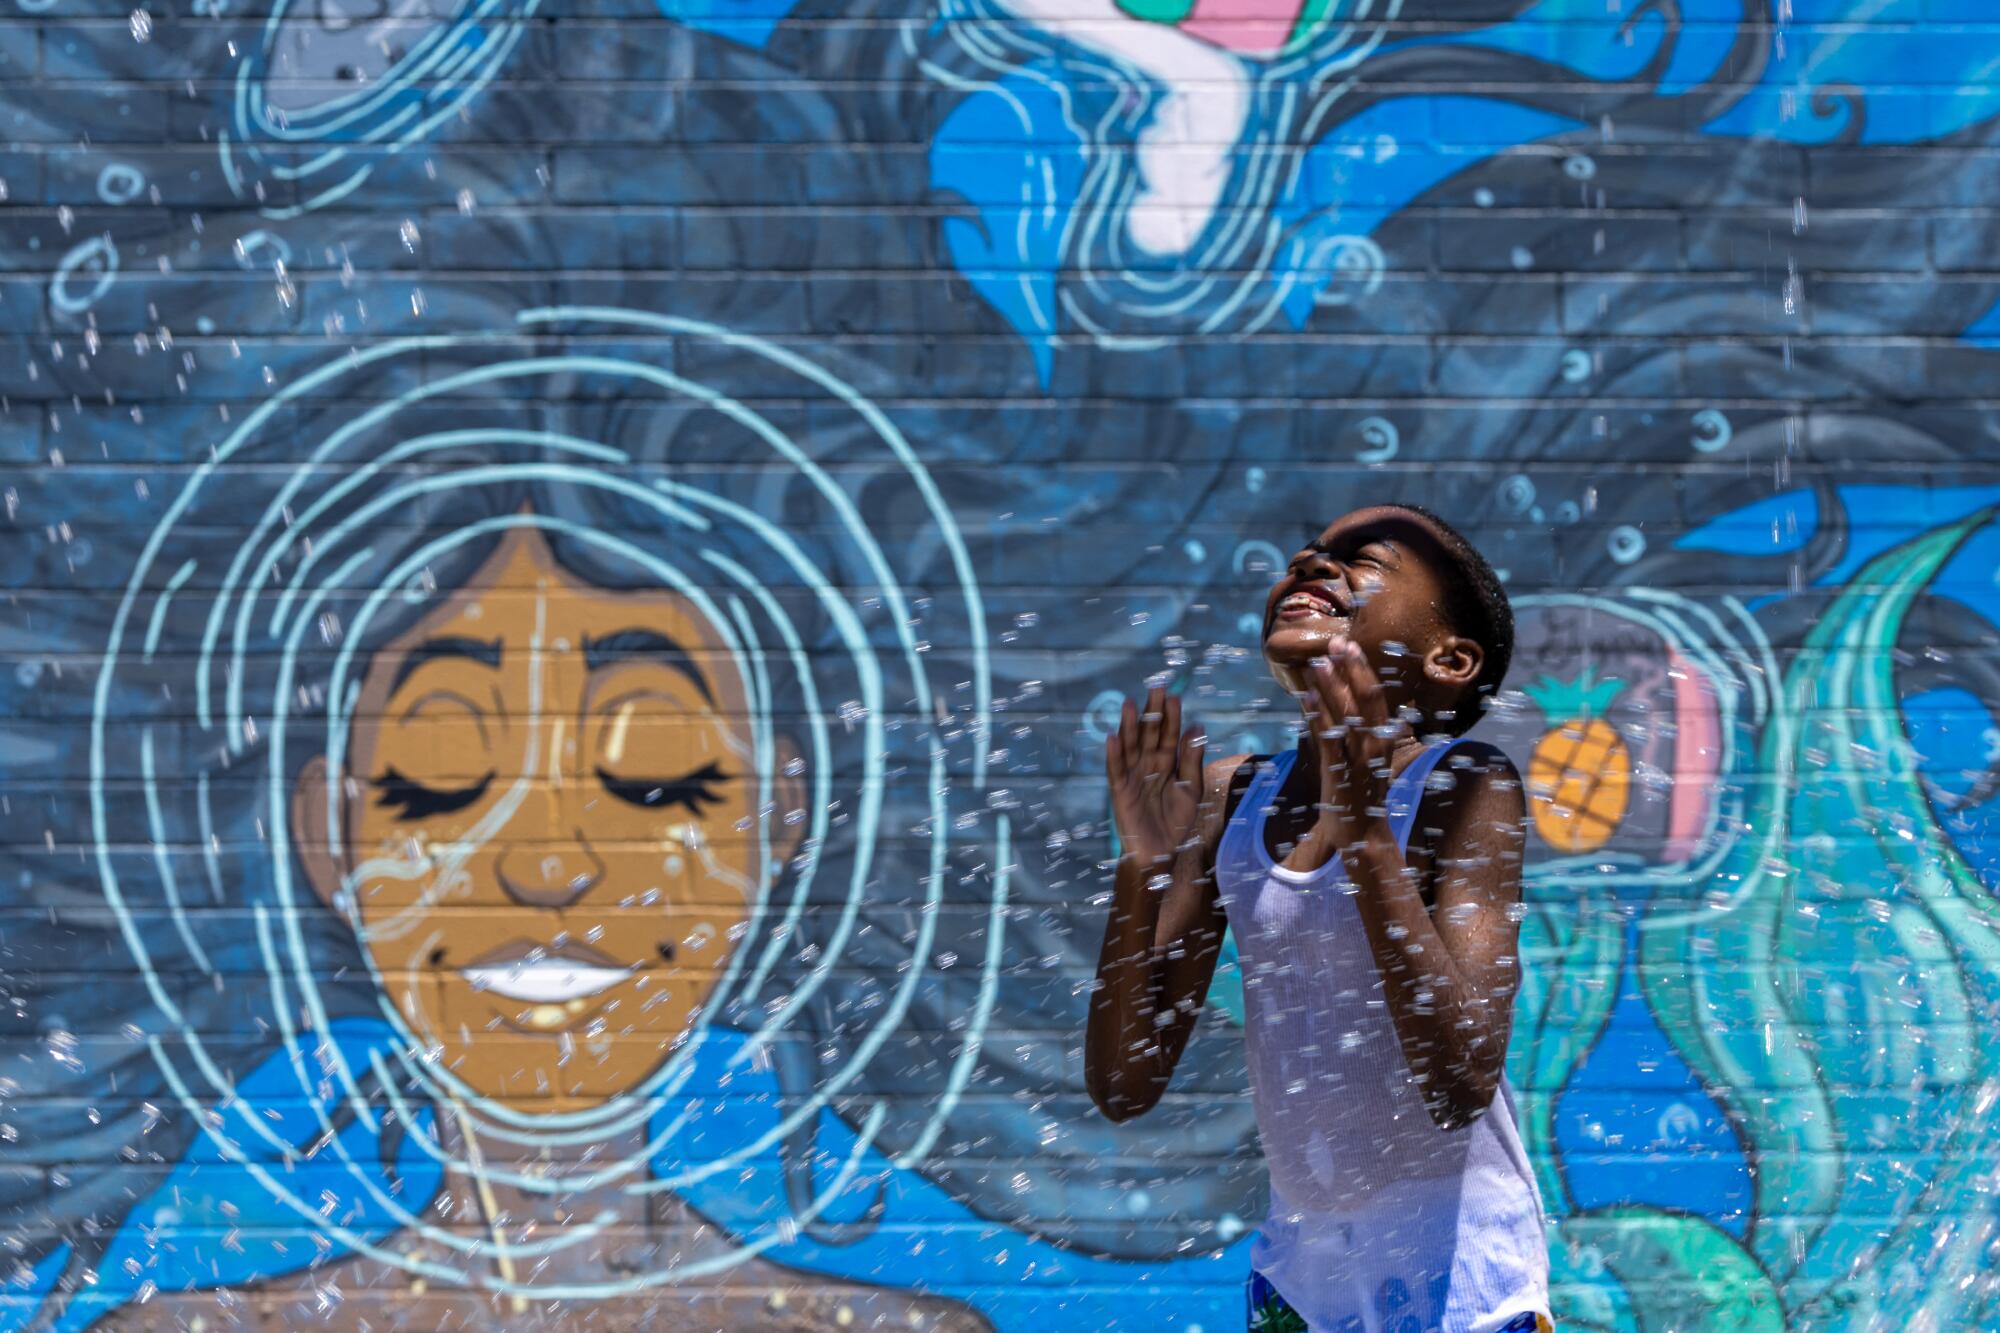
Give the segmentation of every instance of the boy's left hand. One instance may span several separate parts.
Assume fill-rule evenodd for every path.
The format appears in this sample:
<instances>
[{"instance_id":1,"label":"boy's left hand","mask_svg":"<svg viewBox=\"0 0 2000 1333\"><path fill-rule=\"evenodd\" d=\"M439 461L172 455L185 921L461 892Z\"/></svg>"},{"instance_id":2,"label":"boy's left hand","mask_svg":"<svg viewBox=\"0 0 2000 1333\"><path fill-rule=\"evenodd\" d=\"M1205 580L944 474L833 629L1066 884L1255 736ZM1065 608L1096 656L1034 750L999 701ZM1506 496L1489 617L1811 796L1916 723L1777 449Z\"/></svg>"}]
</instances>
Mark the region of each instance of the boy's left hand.
<instances>
[{"instance_id":1,"label":"boy's left hand","mask_svg":"<svg viewBox=\"0 0 2000 1333\"><path fill-rule=\"evenodd\" d=\"M1318 738L1322 767L1320 784L1322 817L1333 830L1335 846L1344 850L1365 842L1372 832L1386 828L1386 806L1394 750L1407 734L1407 724L1390 714L1381 681L1361 648L1348 640L1335 645L1327 658L1314 660L1309 670L1308 720Z\"/></svg>"}]
</instances>

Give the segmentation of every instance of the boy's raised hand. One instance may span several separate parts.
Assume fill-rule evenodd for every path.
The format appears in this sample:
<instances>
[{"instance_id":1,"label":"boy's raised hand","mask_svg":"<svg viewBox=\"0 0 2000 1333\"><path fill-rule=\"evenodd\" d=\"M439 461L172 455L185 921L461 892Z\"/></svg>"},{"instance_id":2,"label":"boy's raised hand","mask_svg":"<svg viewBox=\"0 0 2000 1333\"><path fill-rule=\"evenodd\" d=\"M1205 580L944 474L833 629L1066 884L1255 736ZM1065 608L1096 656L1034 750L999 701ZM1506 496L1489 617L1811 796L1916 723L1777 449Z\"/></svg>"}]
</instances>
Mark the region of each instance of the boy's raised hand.
<instances>
[{"instance_id":1,"label":"boy's raised hand","mask_svg":"<svg viewBox=\"0 0 2000 1333\"><path fill-rule=\"evenodd\" d=\"M1205 740L1195 726L1183 730L1180 698L1156 687L1148 692L1142 713L1127 699L1116 734L1107 738L1106 765L1115 822L1124 853L1139 857L1142 864L1162 864L1193 843L1198 831Z\"/></svg>"},{"instance_id":2,"label":"boy's raised hand","mask_svg":"<svg viewBox=\"0 0 2000 1333\"><path fill-rule=\"evenodd\" d=\"M1336 847L1347 849L1365 841L1378 822L1384 819L1394 750L1407 731L1407 725L1390 715L1381 682L1362 649L1349 640L1333 645L1327 658L1314 660L1309 671L1310 694L1306 705L1319 742L1322 767L1320 786L1322 808L1334 822Z\"/></svg>"}]
</instances>

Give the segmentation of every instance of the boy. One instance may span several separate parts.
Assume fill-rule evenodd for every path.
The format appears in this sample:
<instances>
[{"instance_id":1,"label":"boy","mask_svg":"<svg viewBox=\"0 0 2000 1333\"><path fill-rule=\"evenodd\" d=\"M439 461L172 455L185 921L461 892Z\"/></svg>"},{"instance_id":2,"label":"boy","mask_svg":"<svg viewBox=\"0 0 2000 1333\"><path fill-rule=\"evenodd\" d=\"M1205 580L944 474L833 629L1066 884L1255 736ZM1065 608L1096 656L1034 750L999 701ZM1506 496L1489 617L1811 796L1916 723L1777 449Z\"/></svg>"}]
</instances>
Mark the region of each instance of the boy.
<instances>
[{"instance_id":1,"label":"boy","mask_svg":"<svg viewBox=\"0 0 2000 1333\"><path fill-rule=\"evenodd\" d=\"M1179 700L1154 688L1141 715L1127 702L1106 763L1122 851L1088 1024L1085 1073L1093 1101L1113 1121L1145 1113L1162 1095L1204 1003L1225 928L1233 925L1243 971L1251 1085L1271 1178L1271 1212L1252 1251L1250 1329L1315 1333L1547 1333L1547 1258L1540 1203L1501 1076L1515 988L1524 804L1517 770L1493 747L1458 740L1502 681L1512 646L1512 614L1494 571L1456 530L1423 509L1392 504L1343 516L1292 559L1266 599L1263 651L1274 678L1302 702L1307 724L1295 751L1202 764L1203 738L1181 728Z\"/></svg>"}]
</instances>

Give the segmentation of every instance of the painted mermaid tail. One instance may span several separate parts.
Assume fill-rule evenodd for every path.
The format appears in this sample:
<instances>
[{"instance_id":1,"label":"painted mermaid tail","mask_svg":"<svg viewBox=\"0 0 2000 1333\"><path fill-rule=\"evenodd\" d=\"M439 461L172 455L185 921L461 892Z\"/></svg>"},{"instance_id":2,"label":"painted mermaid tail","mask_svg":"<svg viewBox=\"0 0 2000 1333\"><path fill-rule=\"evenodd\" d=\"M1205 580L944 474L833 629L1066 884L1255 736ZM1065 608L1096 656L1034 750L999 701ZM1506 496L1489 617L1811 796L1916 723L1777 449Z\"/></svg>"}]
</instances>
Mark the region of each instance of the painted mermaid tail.
<instances>
[{"instance_id":1,"label":"painted mermaid tail","mask_svg":"<svg viewBox=\"0 0 2000 1333\"><path fill-rule=\"evenodd\" d=\"M1702 902L1653 904L1641 931L1641 973L1651 1008L1682 1055L1728 1108L1756 1159L1754 1223L1742 1245L1783 1297L1785 1328L1833 1330L1891 1321L1921 1328L1989 1326L1990 1295L1976 1290L1994 1234L1991 1210L1966 1211L1966 1200L1990 1200L1988 1160L2000 1131L2000 1041L1989 1028L2000 993L2000 930L1994 897L1969 869L1931 815L1914 753L1900 725L1891 651L1909 607L1958 547L1993 516L1989 510L1916 539L1873 560L1830 605L1789 670L1765 740L1746 827Z\"/></svg>"},{"instance_id":2,"label":"painted mermaid tail","mask_svg":"<svg viewBox=\"0 0 2000 1333\"><path fill-rule=\"evenodd\" d=\"M1552 1252L1551 1276L1557 1327L1568 1333L1786 1333L1782 1304L1766 1272L1735 1238L1705 1219L1648 1207L1618 1207L1579 1213L1564 1220Z\"/></svg>"},{"instance_id":3,"label":"painted mermaid tail","mask_svg":"<svg viewBox=\"0 0 2000 1333\"><path fill-rule=\"evenodd\" d=\"M1561 1326L1611 1333L1701 1329L1756 1333L1908 1323L1913 1329L1995 1326L1979 1260L1993 1236L1981 1166L1998 1134L1990 1116L2000 1100L2000 1051L1985 1022L2000 998L2000 936L1993 897L1964 863L1932 814L1899 716L1891 652L1908 609L1990 510L1877 557L1835 598L1782 679L1761 719L1756 753L1725 765L1727 846L1712 865L1651 883L1635 960L1648 1007L1710 1094L1726 1106L1756 1166L1749 1228L1741 1240L1706 1218L1641 1205L1576 1209L1560 1168L1553 1104L1611 1015L1627 959L1627 928L1606 884L1590 885L1544 867L1529 877L1523 977L1509 1069L1544 1196L1564 1215L1552 1239L1552 1275Z\"/></svg>"}]
</instances>

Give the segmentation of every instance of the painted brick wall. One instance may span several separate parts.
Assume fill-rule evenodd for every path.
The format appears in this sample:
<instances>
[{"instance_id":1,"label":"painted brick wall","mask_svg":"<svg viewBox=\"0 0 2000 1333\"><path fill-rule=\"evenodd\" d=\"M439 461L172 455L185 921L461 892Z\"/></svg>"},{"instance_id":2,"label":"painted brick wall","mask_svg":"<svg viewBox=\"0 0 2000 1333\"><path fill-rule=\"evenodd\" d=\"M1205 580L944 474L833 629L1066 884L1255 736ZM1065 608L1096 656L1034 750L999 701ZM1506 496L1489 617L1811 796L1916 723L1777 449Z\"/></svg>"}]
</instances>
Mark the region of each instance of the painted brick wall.
<instances>
[{"instance_id":1,"label":"painted brick wall","mask_svg":"<svg viewBox=\"0 0 2000 1333\"><path fill-rule=\"evenodd\" d=\"M1511 1080L1544 1196L1562 1327L1600 1331L1994 1329L2000 881L2000 441L1995 431L2000 11L1982 0L943 0L0 0L0 1328L1233 1329L1264 1189L1241 1052L1241 977L1226 963L1200 1034L1159 1110L1113 1127L1084 1098L1079 1047L1111 856L1097 755L1122 693L1168 684L1226 749L1284 746L1293 716L1254 653L1262 589L1309 528L1370 499L1421 501L1459 523L1507 574L1520 625L1510 689L1481 729L1538 772ZM1383 1289L1378 1328L1431 1328L1435 1292Z\"/></svg>"}]
</instances>

